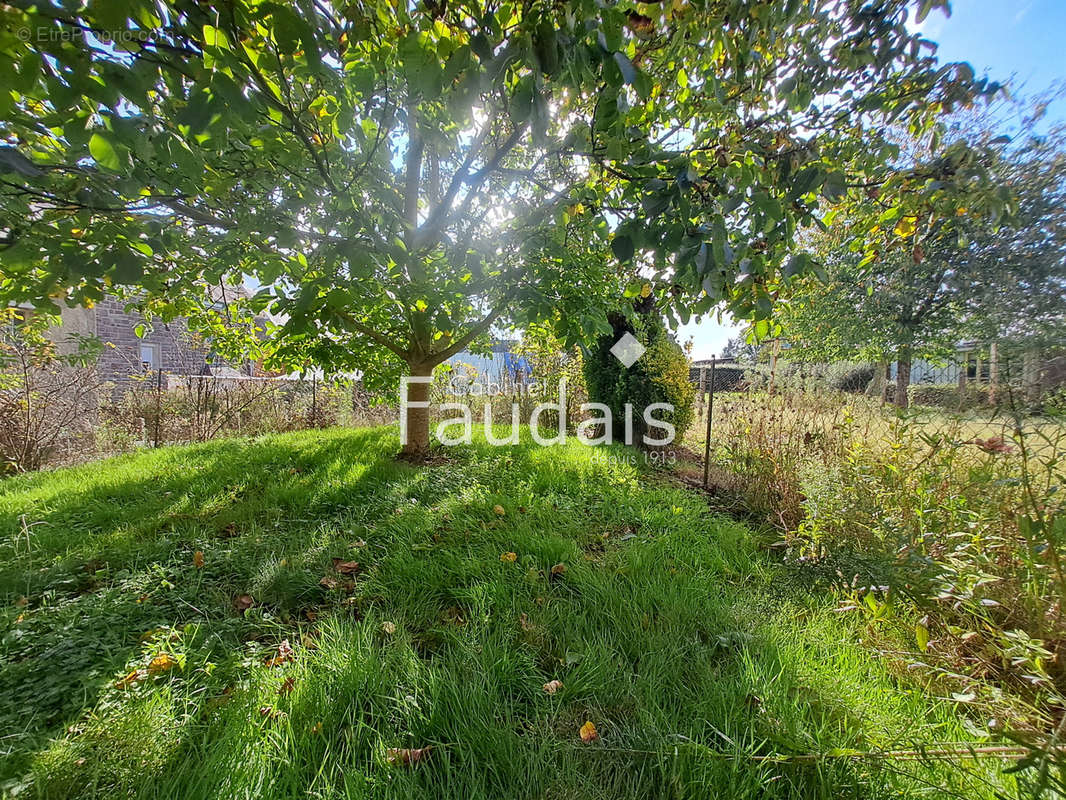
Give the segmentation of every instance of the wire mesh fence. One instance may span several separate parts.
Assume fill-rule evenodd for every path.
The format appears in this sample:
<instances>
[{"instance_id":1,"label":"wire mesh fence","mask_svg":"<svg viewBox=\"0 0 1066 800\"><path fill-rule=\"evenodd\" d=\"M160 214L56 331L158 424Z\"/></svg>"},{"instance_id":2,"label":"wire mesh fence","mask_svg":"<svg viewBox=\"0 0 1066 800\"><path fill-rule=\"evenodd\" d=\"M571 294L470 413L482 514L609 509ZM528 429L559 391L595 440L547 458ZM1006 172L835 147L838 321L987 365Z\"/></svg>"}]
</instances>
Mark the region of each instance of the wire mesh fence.
<instances>
[{"instance_id":1,"label":"wire mesh fence","mask_svg":"<svg viewBox=\"0 0 1066 800\"><path fill-rule=\"evenodd\" d=\"M1053 376L1060 362L1053 360L1035 370L1003 370L994 382L987 372L955 374L954 392L925 393L932 383L914 387L906 410L882 401L879 391L842 392L805 374L756 376L725 391L705 382L697 420L686 436L687 445L706 459L699 477L715 506L763 527L783 560L838 591L841 612L864 617L870 642L913 638L918 650L913 656L894 643L886 657L906 660L905 669L924 674L939 691L977 705L1000 703L1004 687L1056 724L1066 703L1066 609L1066 419Z\"/></svg>"},{"instance_id":2,"label":"wire mesh fence","mask_svg":"<svg viewBox=\"0 0 1066 800\"><path fill-rule=\"evenodd\" d=\"M348 380L324 380L316 376L298 377L262 377L238 375L184 375L155 370L135 377L125 389L100 407L102 426L113 434L130 438L140 445L204 441L226 435L250 435L338 425L375 424L389 418L386 410L374 404L359 382Z\"/></svg>"}]
</instances>

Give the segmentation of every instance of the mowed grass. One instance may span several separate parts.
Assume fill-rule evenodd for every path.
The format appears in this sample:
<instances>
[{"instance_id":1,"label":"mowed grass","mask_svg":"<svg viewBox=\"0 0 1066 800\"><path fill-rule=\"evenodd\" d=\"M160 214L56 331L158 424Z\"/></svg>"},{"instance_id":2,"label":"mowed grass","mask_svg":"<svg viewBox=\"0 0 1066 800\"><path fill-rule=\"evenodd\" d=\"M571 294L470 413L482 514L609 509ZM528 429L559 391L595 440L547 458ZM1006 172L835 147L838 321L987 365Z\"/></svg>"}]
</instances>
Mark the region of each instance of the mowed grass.
<instances>
[{"instance_id":1,"label":"mowed grass","mask_svg":"<svg viewBox=\"0 0 1066 800\"><path fill-rule=\"evenodd\" d=\"M710 513L703 498L628 463L631 450L594 450L580 445L452 448L445 463L417 469L395 462L395 429L329 430L171 448L0 482L0 777L6 794L53 797L308 798L620 798L675 797L990 797L1003 763L963 757L954 762L844 758L849 751L907 750L980 741L948 702L894 679L862 646L858 623L831 612L835 600L798 582L764 554L750 529ZM389 748L433 748L411 768L389 763ZM334 558L361 565L350 577L333 570ZM600 738L585 744L577 733L588 720ZM541 687L554 679L564 684L553 696ZM284 640L292 647L291 658L278 658Z\"/></svg>"}]
</instances>

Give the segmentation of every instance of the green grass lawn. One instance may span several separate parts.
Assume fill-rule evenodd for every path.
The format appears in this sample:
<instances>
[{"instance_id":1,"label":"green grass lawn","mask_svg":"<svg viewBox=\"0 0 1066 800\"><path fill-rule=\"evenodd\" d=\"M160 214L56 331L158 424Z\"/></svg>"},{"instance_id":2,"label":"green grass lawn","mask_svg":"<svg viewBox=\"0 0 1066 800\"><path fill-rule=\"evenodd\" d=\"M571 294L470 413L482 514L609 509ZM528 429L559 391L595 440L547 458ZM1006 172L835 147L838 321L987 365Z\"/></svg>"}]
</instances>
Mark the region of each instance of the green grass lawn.
<instances>
[{"instance_id":1,"label":"green grass lawn","mask_svg":"<svg viewBox=\"0 0 1066 800\"><path fill-rule=\"evenodd\" d=\"M949 704L897 679L862 647L860 622L832 613L835 599L808 587L765 555L750 529L709 512L702 497L581 446L452 449L449 462L418 469L394 462L394 429L312 432L165 449L0 482L0 778L5 792L54 797L436 797L467 798L820 797L990 797L1001 763L965 758L956 763L840 758L843 751L901 750L980 740ZM410 768L389 763L388 749L430 747L429 755ZM352 576L334 570L334 559L360 562ZM600 739L585 744L578 728L592 721ZM553 696L541 687L554 679L564 684Z\"/></svg>"}]
</instances>

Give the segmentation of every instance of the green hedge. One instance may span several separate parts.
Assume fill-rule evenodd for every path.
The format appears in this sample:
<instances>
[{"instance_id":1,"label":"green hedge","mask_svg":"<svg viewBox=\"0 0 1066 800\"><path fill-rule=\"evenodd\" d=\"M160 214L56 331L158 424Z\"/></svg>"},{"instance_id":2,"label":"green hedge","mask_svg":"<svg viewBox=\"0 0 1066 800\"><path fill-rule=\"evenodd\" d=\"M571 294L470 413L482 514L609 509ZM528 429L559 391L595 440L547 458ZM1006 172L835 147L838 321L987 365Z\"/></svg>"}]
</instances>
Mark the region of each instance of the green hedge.
<instances>
[{"instance_id":1,"label":"green hedge","mask_svg":"<svg viewBox=\"0 0 1066 800\"><path fill-rule=\"evenodd\" d=\"M988 386L969 384L962 391L957 384L913 384L907 388L910 405L930 406L954 410L964 410L983 407L990 405Z\"/></svg>"},{"instance_id":2,"label":"green hedge","mask_svg":"<svg viewBox=\"0 0 1066 800\"><path fill-rule=\"evenodd\" d=\"M657 411L654 418L670 422L676 428L675 441L679 441L693 421L695 390L690 382L688 360L682 349L668 332L661 318L653 310L628 318L620 314L610 316L612 333L601 337L590 350L585 360L584 373L590 401L605 404L611 411L614 438L621 442L624 436L624 408L626 403L632 404L634 444L640 444L646 428L643 419L643 409L654 403L670 403L673 407L673 412ZM627 331L648 349L628 370L609 350ZM661 437L661 431L654 430L652 436Z\"/></svg>"}]
</instances>

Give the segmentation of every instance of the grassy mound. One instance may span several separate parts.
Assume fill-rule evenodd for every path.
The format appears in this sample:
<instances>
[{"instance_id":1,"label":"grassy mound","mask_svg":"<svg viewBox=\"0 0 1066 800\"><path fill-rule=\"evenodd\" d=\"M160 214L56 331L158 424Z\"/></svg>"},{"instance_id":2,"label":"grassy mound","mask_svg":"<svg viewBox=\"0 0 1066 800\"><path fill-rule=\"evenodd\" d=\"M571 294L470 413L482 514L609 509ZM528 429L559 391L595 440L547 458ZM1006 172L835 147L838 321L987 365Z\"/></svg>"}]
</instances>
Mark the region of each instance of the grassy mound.
<instances>
[{"instance_id":1,"label":"grassy mound","mask_svg":"<svg viewBox=\"0 0 1066 800\"><path fill-rule=\"evenodd\" d=\"M831 613L832 600L807 592L762 556L749 529L709 513L701 496L665 485L627 462L632 453L579 446L453 449L447 462L418 470L394 462L395 431L379 430L314 432L171 448L0 482L0 779L6 792L55 797L412 797L497 798L989 796L1000 765L983 759L954 763L847 758L850 751L909 750L975 740L945 704L898 683L865 651L851 622ZM429 748L414 765L390 750ZM585 743L578 730L592 722L599 738Z\"/></svg>"}]
</instances>

